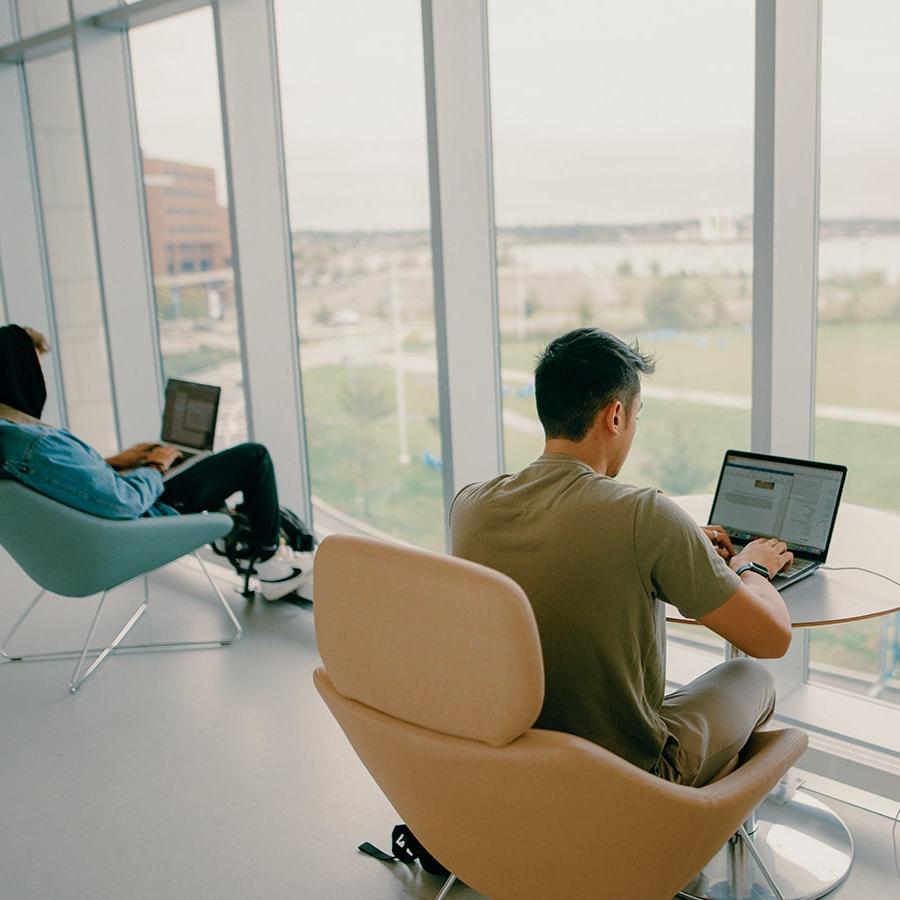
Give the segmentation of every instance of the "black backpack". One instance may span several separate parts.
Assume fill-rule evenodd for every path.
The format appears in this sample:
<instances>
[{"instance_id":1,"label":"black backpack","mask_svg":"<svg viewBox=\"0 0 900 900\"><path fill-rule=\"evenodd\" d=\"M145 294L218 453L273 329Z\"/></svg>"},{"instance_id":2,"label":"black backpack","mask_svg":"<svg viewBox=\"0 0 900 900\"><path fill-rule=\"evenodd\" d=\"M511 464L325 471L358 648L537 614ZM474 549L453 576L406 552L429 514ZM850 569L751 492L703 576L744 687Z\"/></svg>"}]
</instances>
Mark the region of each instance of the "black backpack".
<instances>
[{"instance_id":1,"label":"black backpack","mask_svg":"<svg viewBox=\"0 0 900 900\"><path fill-rule=\"evenodd\" d=\"M254 597L254 592L249 589L249 579L255 572L254 564L255 560L250 549L249 540L251 533L248 519L242 510L242 505L238 505L234 510L227 508L223 510L233 518L234 526L221 545L217 542L211 545L214 552L227 558L239 575L243 576L244 580L242 595L248 599ZM297 514L288 508L280 507L280 536L292 550L300 552L312 552L317 544L314 536Z\"/></svg>"},{"instance_id":2,"label":"black backpack","mask_svg":"<svg viewBox=\"0 0 900 900\"><path fill-rule=\"evenodd\" d=\"M445 877L449 876L450 872L428 852L405 823L401 823L392 829L392 855L386 853L369 842L365 842L358 847L359 851L385 862L400 862L410 865L418 860L423 869L430 874Z\"/></svg>"}]
</instances>

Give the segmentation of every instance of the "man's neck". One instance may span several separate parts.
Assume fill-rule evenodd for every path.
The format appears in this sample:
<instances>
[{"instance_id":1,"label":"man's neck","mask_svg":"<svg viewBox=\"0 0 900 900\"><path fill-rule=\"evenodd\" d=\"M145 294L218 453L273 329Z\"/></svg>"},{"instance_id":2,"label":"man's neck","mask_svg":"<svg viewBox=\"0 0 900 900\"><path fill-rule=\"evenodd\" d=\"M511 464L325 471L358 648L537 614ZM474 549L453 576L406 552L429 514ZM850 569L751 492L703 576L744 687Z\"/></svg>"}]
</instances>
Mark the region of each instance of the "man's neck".
<instances>
[{"instance_id":1,"label":"man's neck","mask_svg":"<svg viewBox=\"0 0 900 900\"><path fill-rule=\"evenodd\" d=\"M560 454L572 457L584 462L600 475L607 475L609 463L607 455L602 447L587 441L575 442L560 438L550 438L545 441L544 453Z\"/></svg>"},{"instance_id":2,"label":"man's neck","mask_svg":"<svg viewBox=\"0 0 900 900\"><path fill-rule=\"evenodd\" d=\"M19 424L42 424L39 420L13 407L6 404L0 403L0 419L4 419Z\"/></svg>"}]
</instances>

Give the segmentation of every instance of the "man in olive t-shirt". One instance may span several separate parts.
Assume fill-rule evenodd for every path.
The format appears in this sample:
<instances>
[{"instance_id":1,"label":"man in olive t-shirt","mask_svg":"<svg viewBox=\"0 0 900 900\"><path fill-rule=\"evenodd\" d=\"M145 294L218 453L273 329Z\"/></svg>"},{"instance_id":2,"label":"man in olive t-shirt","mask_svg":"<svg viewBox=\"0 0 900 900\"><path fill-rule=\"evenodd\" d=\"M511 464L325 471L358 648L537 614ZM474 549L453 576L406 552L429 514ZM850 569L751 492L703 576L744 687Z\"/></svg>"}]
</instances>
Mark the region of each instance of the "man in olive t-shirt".
<instances>
[{"instance_id":1,"label":"man in olive t-shirt","mask_svg":"<svg viewBox=\"0 0 900 900\"><path fill-rule=\"evenodd\" d=\"M756 541L735 558L723 529L702 529L678 506L655 489L636 488L614 480L632 445L640 404L640 373L652 373L653 360L598 329L579 329L553 341L543 353L534 378L538 411L548 439L543 455L519 472L461 489L450 512L453 553L505 573L522 586L534 609L545 662L545 699L536 727L568 732L589 739L646 770L680 783L700 785L712 779L735 758L754 729L771 715L775 692L769 671L749 659L728 661L665 698L665 601L674 604L684 616L697 619L754 656L781 656L790 642L790 622L780 596L760 574L740 566L756 561L773 574L791 561L784 544Z\"/></svg>"}]
</instances>

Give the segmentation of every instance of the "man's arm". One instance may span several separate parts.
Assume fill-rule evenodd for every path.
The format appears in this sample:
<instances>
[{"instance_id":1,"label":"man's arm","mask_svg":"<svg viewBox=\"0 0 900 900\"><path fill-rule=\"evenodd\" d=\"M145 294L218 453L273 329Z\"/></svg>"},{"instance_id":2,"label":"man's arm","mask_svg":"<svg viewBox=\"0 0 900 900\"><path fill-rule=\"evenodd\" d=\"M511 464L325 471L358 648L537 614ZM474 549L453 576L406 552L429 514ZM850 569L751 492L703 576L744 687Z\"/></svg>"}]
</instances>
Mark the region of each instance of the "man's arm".
<instances>
[{"instance_id":1,"label":"man's arm","mask_svg":"<svg viewBox=\"0 0 900 900\"><path fill-rule=\"evenodd\" d=\"M105 462L117 471L127 471L139 467L145 463L148 453L153 449L159 446L159 442L148 442L135 445L111 456L105 458Z\"/></svg>"},{"instance_id":2,"label":"man's arm","mask_svg":"<svg viewBox=\"0 0 900 900\"><path fill-rule=\"evenodd\" d=\"M163 464L159 468L141 467L124 476L117 475L96 452L73 436L60 430L50 429L33 445L29 469L16 475L17 479L28 486L67 505L91 514L113 519L128 519L140 517L156 502L163 490L162 476Z\"/></svg>"},{"instance_id":3,"label":"man's arm","mask_svg":"<svg viewBox=\"0 0 900 900\"><path fill-rule=\"evenodd\" d=\"M764 576L748 570L740 575L742 584L726 602L711 612L697 619L699 623L707 627L750 656L761 658L779 658L785 654L791 643L792 630L789 613L781 596ZM791 563L793 557L782 542L758 540L750 544L730 562L733 570L746 563L757 562L766 567L772 576Z\"/></svg>"}]
</instances>

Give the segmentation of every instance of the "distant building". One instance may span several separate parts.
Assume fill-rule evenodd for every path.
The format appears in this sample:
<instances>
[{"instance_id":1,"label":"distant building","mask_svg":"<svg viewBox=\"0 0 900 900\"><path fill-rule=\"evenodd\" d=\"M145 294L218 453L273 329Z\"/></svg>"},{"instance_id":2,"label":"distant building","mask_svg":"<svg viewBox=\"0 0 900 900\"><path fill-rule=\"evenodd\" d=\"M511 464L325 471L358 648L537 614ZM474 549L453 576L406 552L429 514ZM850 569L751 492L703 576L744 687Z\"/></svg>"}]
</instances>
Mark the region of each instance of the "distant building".
<instances>
[{"instance_id":1,"label":"distant building","mask_svg":"<svg viewBox=\"0 0 900 900\"><path fill-rule=\"evenodd\" d=\"M731 210L725 207L707 207L702 213L700 219L700 234L701 240L711 242L734 241L738 235L738 225L735 217Z\"/></svg>"},{"instance_id":2,"label":"distant building","mask_svg":"<svg viewBox=\"0 0 900 900\"><path fill-rule=\"evenodd\" d=\"M212 168L159 159L143 158L143 168L153 272L157 276L222 269L230 265L231 251L228 210L219 204L216 191L215 174Z\"/></svg>"}]
</instances>

